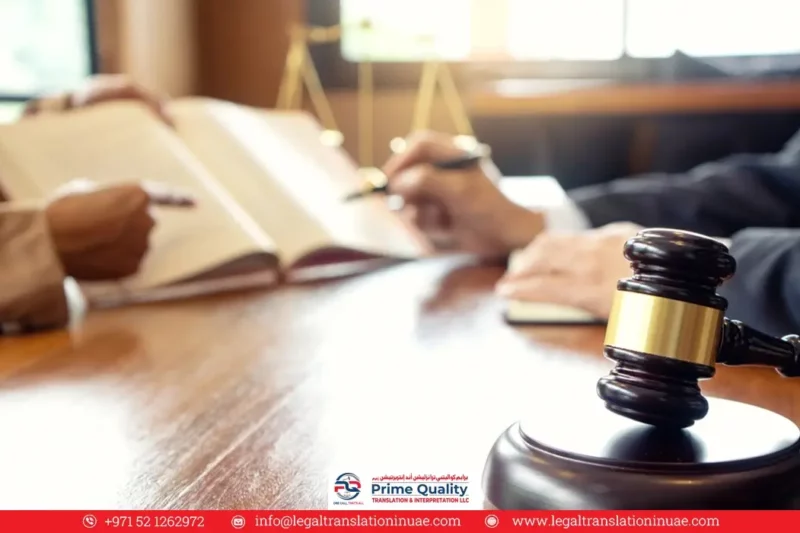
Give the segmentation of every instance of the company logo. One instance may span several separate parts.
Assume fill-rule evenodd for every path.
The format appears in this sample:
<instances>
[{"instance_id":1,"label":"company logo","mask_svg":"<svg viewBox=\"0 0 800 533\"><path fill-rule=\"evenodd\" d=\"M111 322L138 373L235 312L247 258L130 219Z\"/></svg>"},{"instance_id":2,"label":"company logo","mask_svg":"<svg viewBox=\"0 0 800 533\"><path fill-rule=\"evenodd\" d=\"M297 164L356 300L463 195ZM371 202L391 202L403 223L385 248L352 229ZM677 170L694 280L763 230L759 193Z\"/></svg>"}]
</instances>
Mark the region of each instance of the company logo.
<instances>
[{"instance_id":1,"label":"company logo","mask_svg":"<svg viewBox=\"0 0 800 533\"><path fill-rule=\"evenodd\" d=\"M361 483L359 478L353 473L344 473L338 476L334 484L334 491L339 498L346 501L354 500L361 492Z\"/></svg>"}]
</instances>

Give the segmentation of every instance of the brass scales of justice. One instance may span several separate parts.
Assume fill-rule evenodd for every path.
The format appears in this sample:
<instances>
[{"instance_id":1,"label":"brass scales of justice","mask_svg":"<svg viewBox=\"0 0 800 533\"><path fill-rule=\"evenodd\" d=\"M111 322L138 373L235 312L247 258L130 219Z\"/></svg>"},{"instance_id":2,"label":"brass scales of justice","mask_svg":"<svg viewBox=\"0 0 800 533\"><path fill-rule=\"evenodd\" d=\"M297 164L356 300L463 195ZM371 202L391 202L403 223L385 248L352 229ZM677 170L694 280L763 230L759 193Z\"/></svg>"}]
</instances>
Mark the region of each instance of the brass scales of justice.
<instances>
[{"instance_id":1,"label":"brass scales of justice","mask_svg":"<svg viewBox=\"0 0 800 533\"><path fill-rule=\"evenodd\" d=\"M276 105L277 110L302 109L304 89L308 94L311 105L323 127L322 142L330 146L343 146L344 139L312 58L310 46L340 42L342 34L342 25L321 27L297 25L289 30L290 41ZM437 61L423 62L410 129L411 132L429 129L438 89L456 130L458 145L470 150L477 144L471 122L451 71L447 64ZM373 61L360 61L358 65L358 159L362 172L370 179L386 179L374 165L374 112L375 90ZM405 139L397 136L390 143L391 152L398 153L405 149ZM364 20L358 24L358 29L369 33L373 29L371 20ZM429 41L433 38L422 36L420 40Z\"/></svg>"}]
</instances>

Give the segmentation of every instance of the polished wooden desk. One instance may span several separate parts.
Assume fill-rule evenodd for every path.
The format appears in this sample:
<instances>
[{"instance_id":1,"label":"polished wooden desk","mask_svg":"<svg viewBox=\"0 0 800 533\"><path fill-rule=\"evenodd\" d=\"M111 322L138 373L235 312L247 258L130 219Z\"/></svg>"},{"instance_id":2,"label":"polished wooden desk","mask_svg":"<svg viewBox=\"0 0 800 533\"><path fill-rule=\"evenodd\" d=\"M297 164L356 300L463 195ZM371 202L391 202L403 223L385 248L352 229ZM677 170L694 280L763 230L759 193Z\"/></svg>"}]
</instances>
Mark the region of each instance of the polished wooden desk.
<instances>
[{"instance_id":1,"label":"polished wooden desk","mask_svg":"<svg viewBox=\"0 0 800 533\"><path fill-rule=\"evenodd\" d=\"M800 110L800 81L723 82L719 81L652 84L623 84L611 83L607 80L504 80L467 96L467 103L470 113L475 116L568 115L655 115L690 113L721 113Z\"/></svg>"},{"instance_id":2,"label":"polished wooden desk","mask_svg":"<svg viewBox=\"0 0 800 533\"><path fill-rule=\"evenodd\" d=\"M413 465L416 459L480 470L489 447L503 429L533 409L553 409L581 394L594 396L594 384L611 366L601 355L602 328L510 328L500 320L501 305L490 292L502 269L454 259L409 264L338 282L95 313L77 330L0 341L0 421L0 506L4 508L160 508L318 508L326 506L326 468L370 458L389 464ZM723 369L707 389L714 394L765 406L800 422L800 384L762 369Z\"/></svg>"}]
</instances>

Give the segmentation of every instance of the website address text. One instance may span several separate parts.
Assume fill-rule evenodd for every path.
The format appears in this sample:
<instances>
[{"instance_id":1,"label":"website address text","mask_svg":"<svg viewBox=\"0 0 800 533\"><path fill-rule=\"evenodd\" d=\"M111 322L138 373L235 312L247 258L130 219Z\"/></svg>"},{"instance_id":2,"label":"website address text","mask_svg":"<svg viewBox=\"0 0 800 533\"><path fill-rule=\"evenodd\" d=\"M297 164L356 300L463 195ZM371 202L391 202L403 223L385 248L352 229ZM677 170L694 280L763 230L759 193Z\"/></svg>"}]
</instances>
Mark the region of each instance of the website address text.
<instances>
[{"instance_id":1,"label":"website address text","mask_svg":"<svg viewBox=\"0 0 800 533\"><path fill-rule=\"evenodd\" d=\"M700 527L719 527L719 519L711 517L656 517L631 515L603 517L583 516L558 516L552 515L548 517L516 517L512 519L512 524L517 527L543 527L567 529L574 527Z\"/></svg>"}]
</instances>

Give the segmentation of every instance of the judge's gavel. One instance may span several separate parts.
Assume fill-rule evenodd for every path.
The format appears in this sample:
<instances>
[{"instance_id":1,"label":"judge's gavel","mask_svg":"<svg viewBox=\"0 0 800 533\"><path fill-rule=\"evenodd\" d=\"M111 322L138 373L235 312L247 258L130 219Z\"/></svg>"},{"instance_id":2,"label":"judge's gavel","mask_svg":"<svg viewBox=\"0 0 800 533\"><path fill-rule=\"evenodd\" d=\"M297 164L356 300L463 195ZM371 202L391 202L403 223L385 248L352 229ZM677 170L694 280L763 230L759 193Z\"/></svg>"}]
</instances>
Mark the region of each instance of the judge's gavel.
<instances>
[{"instance_id":1,"label":"judge's gavel","mask_svg":"<svg viewBox=\"0 0 800 533\"><path fill-rule=\"evenodd\" d=\"M736 264L727 247L718 241L695 233L666 229L645 229L625 243L624 254L631 264L634 276L619 281L605 336L604 351L606 357L616 362L615 368L598 382L597 391L609 410L639 422L666 428L686 428L707 415L709 405L699 389L698 380L714 377L716 363L727 365L764 365L773 367L786 377L800 376L800 337L793 335L776 338L724 317L728 302L716 292L717 287L734 275Z\"/></svg>"}]
</instances>

